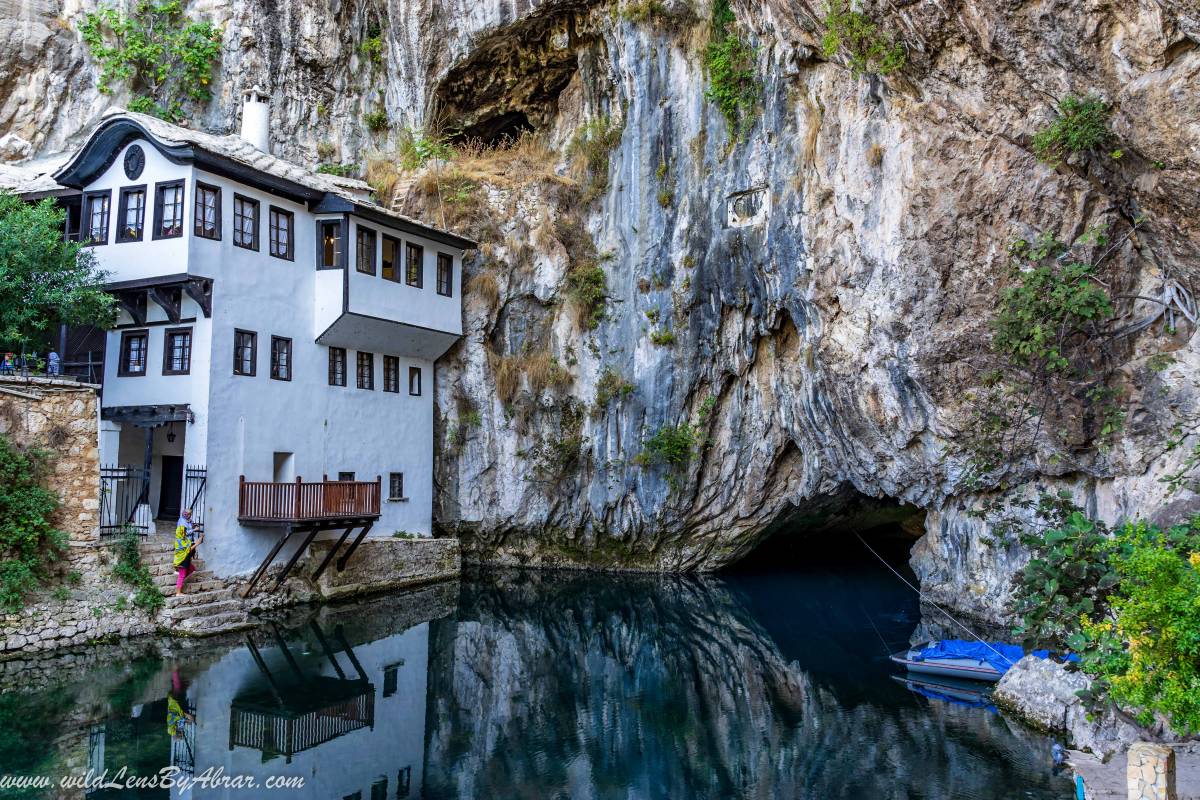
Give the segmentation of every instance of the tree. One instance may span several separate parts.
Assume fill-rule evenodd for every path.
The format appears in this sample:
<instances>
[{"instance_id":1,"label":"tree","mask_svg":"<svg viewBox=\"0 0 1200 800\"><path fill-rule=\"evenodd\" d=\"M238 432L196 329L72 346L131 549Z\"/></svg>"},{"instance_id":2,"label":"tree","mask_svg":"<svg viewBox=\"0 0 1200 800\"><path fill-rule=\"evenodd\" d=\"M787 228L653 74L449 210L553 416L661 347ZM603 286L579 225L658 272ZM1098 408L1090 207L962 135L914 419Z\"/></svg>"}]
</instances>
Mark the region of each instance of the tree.
<instances>
[{"instance_id":1,"label":"tree","mask_svg":"<svg viewBox=\"0 0 1200 800\"><path fill-rule=\"evenodd\" d=\"M15 347L25 346L47 335L57 323L108 327L116 320L113 299L101 289L108 274L99 269L91 251L63 238L64 213L50 198L29 205L13 194L0 193L0 342Z\"/></svg>"}]
</instances>

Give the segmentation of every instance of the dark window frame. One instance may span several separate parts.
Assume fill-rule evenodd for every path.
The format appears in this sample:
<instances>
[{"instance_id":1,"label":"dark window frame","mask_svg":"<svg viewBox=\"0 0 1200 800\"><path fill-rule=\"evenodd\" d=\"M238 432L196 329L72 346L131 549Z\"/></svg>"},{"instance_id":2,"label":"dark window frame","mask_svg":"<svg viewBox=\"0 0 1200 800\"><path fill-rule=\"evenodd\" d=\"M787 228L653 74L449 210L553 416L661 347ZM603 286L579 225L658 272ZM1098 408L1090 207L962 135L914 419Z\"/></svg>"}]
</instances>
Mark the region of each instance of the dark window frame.
<instances>
[{"instance_id":1,"label":"dark window frame","mask_svg":"<svg viewBox=\"0 0 1200 800\"><path fill-rule=\"evenodd\" d=\"M88 192L84 194L85 206L83 220L83 228L81 238L83 246L99 246L107 244L111 225L111 208L112 190L105 190ZM93 229L92 224L92 206L98 200L104 200L103 225L103 238L92 238Z\"/></svg>"},{"instance_id":2,"label":"dark window frame","mask_svg":"<svg viewBox=\"0 0 1200 800\"><path fill-rule=\"evenodd\" d=\"M356 351L356 385L358 389L369 390L373 391L375 388L374 375L374 353L365 351ZM364 362L368 368L365 382L363 370Z\"/></svg>"},{"instance_id":3,"label":"dark window frame","mask_svg":"<svg viewBox=\"0 0 1200 800\"><path fill-rule=\"evenodd\" d=\"M423 286L424 246L409 242L405 242L405 283L409 286L420 289L424 287ZM415 273L412 270L412 255L415 251L417 255L417 262L418 268Z\"/></svg>"},{"instance_id":4,"label":"dark window frame","mask_svg":"<svg viewBox=\"0 0 1200 800\"><path fill-rule=\"evenodd\" d=\"M257 332L245 329L234 329L233 366L233 374L237 376L255 377L257 370ZM250 372L245 372L238 371L242 360L239 357L239 335L246 335L250 337Z\"/></svg>"},{"instance_id":5,"label":"dark window frame","mask_svg":"<svg viewBox=\"0 0 1200 800\"><path fill-rule=\"evenodd\" d=\"M422 396L422 369L419 367L409 366L409 396ZM414 375L416 379L415 383L416 391L413 391L414 383Z\"/></svg>"},{"instance_id":6,"label":"dark window frame","mask_svg":"<svg viewBox=\"0 0 1200 800\"><path fill-rule=\"evenodd\" d=\"M148 358L149 336L150 332L148 328L138 328L140 329L126 330L122 331L118 356L118 369L117 373L119 377L139 377L146 376L148 372ZM132 371L128 369L128 342L136 338L143 339L142 348L142 367L140 371Z\"/></svg>"},{"instance_id":7,"label":"dark window frame","mask_svg":"<svg viewBox=\"0 0 1200 800\"><path fill-rule=\"evenodd\" d=\"M220 241L222 228L221 187L197 181L195 185L193 209L193 231L195 236L212 241ZM204 217L203 213L202 198L208 193L212 193L214 202L214 227L212 233L206 233L203 224Z\"/></svg>"},{"instance_id":8,"label":"dark window frame","mask_svg":"<svg viewBox=\"0 0 1200 800\"><path fill-rule=\"evenodd\" d=\"M260 251L260 237L259 233L261 204L259 200L234 192L233 197L233 220L232 239L234 246L256 252ZM248 204L253 210L253 216L254 222L252 243L248 245L239 243L239 237L241 233L241 227L239 223L239 217L245 219L247 215L238 213L239 201L243 204Z\"/></svg>"},{"instance_id":9,"label":"dark window frame","mask_svg":"<svg viewBox=\"0 0 1200 800\"><path fill-rule=\"evenodd\" d=\"M440 252L437 252L437 259L436 274L435 281L437 294L446 297L453 297L454 263L453 255ZM446 269L445 291L442 290L443 286L443 268Z\"/></svg>"},{"instance_id":10,"label":"dark window frame","mask_svg":"<svg viewBox=\"0 0 1200 800\"><path fill-rule=\"evenodd\" d=\"M383 279L398 283L403 282L404 265L403 260L405 251L403 241L396 237L382 233L380 251L380 274ZM383 257L384 248L387 243L391 243L394 247L393 252L391 275L386 274Z\"/></svg>"},{"instance_id":11,"label":"dark window frame","mask_svg":"<svg viewBox=\"0 0 1200 800\"><path fill-rule=\"evenodd\" d=\"M289 261L294 261L295 221L295 216L294 212L269 204L268 219L268 251L271 256ZM276 251L278 226L276 220L280 217L286 217L288 221L287 232L286 251L282 253Z\"/></svg>"},{"instance_id":12,"label":"dark window frame","mask_svg":"<svg viewBox=\"0 0 1200 800\"><path fill-rule=\"evenodd\" d=\"M353 471L339 471L337 479L338 482L356 482L356 473Z\"/></svg>"},{"instance_id":13,"label":"dark window frame","mask_svg":"<svg viewBox=\"0 0 1200 800\"><path fill-rule=\"evenodd\" d=\"M383 355L383 384L382 389L384 392L399 393L400 360L398 356Z\"/></svg>"},{"instance_id":14,"label":"dark window frame","mask_svg":"<svg viewBox=\"0 0 1200 800\"><path fill-rule=\"evenodd\" d=\"M390 501L406 501L409 499L404 493L404 472L389 472L388 495L387 499ZM397 480L399 484L399 494L395 492Z\"/></svg>"},{"instance_id":15,"label":"dark window frame","mask_svg":"<svg viewBox=\"0 0 1200 800\"><path fill-rule=\"evenodd\" d=\"M152 234L152 240L170 239L182 237L186 221L186 195L184 179L155 182L155 201L154 228ZM178 230L174 233L163 233L164 213L164 196L165 190L179 188L179 211Z\"/></svg>"},{"instance_id":16,"label":"dark window frame","mask_svg":"<svg viewBox=\"0 0 1200 800\"><path fill-rule=\"evenodd\" d=\"M346 235L344 228L344 219L319 219L316 225L316 265L318 270L333 269L341 269L343 265ZM333 251L334 263L326 264L324 258L325 253L324 232L327 226L334 226L337 232Z\"/></svg>"},{"instance_id":17,"label":"dark window frame","mask_svg":"<svg viewBox=\"0 0 1200 800\"><path fill-rule=\"evenodd\" d=\"M331 346L328 348L329 354L329 362L328 381L330 386L338 386L345 387L347 384L346 363L347 357L347 352L345 348ZM340 364L340 381L335 370L335 363Z\"/></svg>"},{"instance_id":18,"label":"dark window frame","mask_svg":"<svg viewBox=\"0 0 1200 800\"><path fill-rule=\"evenodd\" d=\"M356 224L355 251L355 268L358 273L375 276L377 272L376 248L378 243L378 235L374 229L360 224ZM363 257L364 253L364 239L369 239L369 247L366 252L367 256L367 262L364 269Z\"/></svg>"},{"instance_id":19,"label":"dark window frame","mask_svg":"<svg viewBox=\"0 0 1200 800\"><path fill-rule=\"evenodd\" d=\"M190 375L190 368L193 339L193 327L188 327L166 328L164 333L162 374L166 376L175 375ZM176 370L172 368L172 338L177 335L187 335L186 360L182 369Z\"/></svg>"},{"instance_id":20,"label":"dark window frame","mask_svg":"<svg viewBox=\"0 0 1200 800\"><path fill-rule=\"evenodd\" d=\"M293 341L290 337L272 336L270 347L270 378L274 380L291 382L293 373ZM279 356L279 349L276 345L286 345L286 375L280 367Z\"/></svg>"},{"instance_id":21,"label":"dark window frame","mask_svg":"<svg viewBox=\"0 0 1200 800\"><path fill-rule=\"evenodd\" d=\"M147 184L120 187L118 202L118 225L116 229L114 239L114 243L140 242L144 239ZM140 193L142 197L140 217L138 221L138 227L136 236L129 236L125 235L128 206L128 199L131 195Z\"/></svg>"}]
</instances>

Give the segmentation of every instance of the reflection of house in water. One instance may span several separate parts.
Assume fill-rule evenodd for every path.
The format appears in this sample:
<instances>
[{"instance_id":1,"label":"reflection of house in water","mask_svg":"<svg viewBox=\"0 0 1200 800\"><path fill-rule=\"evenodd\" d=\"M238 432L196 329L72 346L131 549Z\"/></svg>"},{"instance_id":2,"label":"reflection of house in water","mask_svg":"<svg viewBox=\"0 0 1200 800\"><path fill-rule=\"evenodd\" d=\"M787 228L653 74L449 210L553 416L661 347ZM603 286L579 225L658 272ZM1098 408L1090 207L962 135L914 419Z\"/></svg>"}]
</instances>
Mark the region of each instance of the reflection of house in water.
<instances>
[{"instance_id":1,"label":"reflection of house in water","mask_svg":"<svg viewBox=\"0 0 1200 800\"><path fill-rule=\"evenodd\" d=\"M269 777L301 777L305 787L272 792L281 796L373 800L421 796L428 659L428 623L368 643L351 645L341 627L310 624L298 630L261 629L242 647L231 650L189 677L185 686L151 662L151 673L133 677L130 685L141 682L140 696L159 697L90 727L88 765L96 773L115 774L123 765L131 775L150 776L169 766L199 779L218 770L225 776L251 776L261 787ZM184 794L180 789L100 790L87 793L87 799L138 798L208 800L253 796L253 792L197 784Z\"/></svg>"},{"instance_id":2,"label":"reflection of house in water","mask_svg":"<svg viewBox=\"0 0 1200 800\"><path fill-rule=\"evenodd\" d=\"M261 784L270 776L304 777L302 796L369 799L419 796L423 758L429 626L425 624L373 642L350 646L340 627L328 628L312 623L290 634L258 632L247 646L232 652L194 679L192 693L196 702L196 776L220 767L225 775L251 775ZM196 786L190 796L196 800L226 796L227 791Z\"/></svg>"}]
</instances>

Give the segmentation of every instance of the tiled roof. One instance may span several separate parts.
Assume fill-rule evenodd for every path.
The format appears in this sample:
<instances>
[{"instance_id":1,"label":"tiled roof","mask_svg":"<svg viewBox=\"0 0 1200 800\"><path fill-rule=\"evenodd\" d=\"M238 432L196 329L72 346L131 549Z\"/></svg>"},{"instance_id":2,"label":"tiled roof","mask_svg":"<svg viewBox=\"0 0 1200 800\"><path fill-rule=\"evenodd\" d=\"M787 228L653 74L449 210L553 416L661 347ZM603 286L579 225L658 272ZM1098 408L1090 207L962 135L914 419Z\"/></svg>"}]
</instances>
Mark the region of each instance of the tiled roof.
<instances>
[{"instance_id":1,"label":"tiled roof","mask_svg":"<svg viewBox=\"0 0 1200 800\"><path fill-rule=\"evenodd\" d=\"M65 155L61 155L17 164L0 163L0 191L6 191L24 195L52 194L64 189L53 177L53 173L61 167L66 159Z\"/></svg>"}]
</instances>

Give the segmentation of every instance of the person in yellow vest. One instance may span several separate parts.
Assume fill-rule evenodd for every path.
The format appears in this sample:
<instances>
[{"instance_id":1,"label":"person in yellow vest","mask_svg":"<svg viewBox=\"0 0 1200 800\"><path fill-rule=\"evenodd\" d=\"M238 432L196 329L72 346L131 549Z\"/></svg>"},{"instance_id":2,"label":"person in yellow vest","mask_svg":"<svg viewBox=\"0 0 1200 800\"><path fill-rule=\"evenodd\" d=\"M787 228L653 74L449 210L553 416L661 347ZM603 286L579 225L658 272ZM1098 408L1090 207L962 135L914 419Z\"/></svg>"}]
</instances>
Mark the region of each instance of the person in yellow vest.
<instances>
[{"instance_id":1,"label":"person in yellow vest","mask_svg":"<svg viewBox=\"0 0 1200 800\"><path fill-rule=\"evenodd\" d=\"M203 541L203 533L196 539L190 509L184 509L179 517L175 531L173 564L177 571L177 585L176 596L182 596L185 580L197 569L192 562L196 549Z\"/></svg>"}]
</instances>

